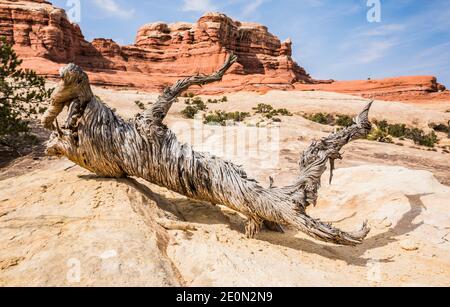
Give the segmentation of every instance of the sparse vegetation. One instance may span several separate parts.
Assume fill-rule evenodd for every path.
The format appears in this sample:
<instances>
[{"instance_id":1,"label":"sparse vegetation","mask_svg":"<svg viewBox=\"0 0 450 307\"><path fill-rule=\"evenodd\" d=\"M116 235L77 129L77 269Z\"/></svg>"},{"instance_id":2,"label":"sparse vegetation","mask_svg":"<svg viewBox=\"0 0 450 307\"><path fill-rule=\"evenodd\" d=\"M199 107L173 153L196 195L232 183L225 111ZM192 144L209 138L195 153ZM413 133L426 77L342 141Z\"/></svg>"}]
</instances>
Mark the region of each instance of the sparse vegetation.
<instances>
[{"instance_id":1,"label":"sparse vegetation","mask_svg":"<svg viewBox=\"0 0 450 307\"><path fill-rule=\"evenodd\" d=\"M264 115L266 118L271 119L276 116L292 116L292 113L290 112L286 109L285 108L281 109L274 109L272 105L266 104L258 104L258 106L252 109L255 110L255 113Z\"/></svg>"},{"instance_id":2,"label":"sparse vegetation","mask_svg":"<svg viewBox=\"0 0 450 307\"><path fill-rule=\"evenodd\" d=\"M338 114L336 120L336 125L342 127L350 127L354 122L353 123L353 118L347 115L342 115Z\"/></svg>"},{"instance_id":3,"label":"sparse vegetation","mask_svg":"<svg viewBox=\"0 0 450 307\"><path fill-rule=\"evenodd\" d=\"M449 139L450 137L450 120L449 122L446 126L446 124L437 124L433 123L429 125L430 128L437 132L445 133L448 134Z\"/></svg>"},{"instance_id":4,"label":"sparse vegetation","mask_svg":"<svg viewBox=\"0 0 450 307\"><path fill-rule=\"evenodd\" d=\"M316 114L307 115L303 116L307 119L316 123L322 124L325 125L332 125L333 121L333 117L331 115L324 113L314 113Z\"/></svg>"},{"instance_id":5,"label":"sparse vegetation","mask_svg":"<svg viewBox=\"0 0 450 307\"><path fill-rule=\"evenodd\" d=\"M225 126L227 121L240 122L241 122L246 118L250 116L250 113L244 112L227 112L219 110L220 111L215 111L214 113L210 113L205 116L204 121L205 124L216 124L220 125Z\"/></svg>"},{"instance_id":6,"label":"sparse vegetation","mask_svg":"<svg viewBox=\"0 0 450 307\"><path fill-rule=\"evenodd\" d=\"M209 98L207 101L207 103L213 104L217 104L222 102L223 103L228 101L228 98L225 96L224 96L220 99L213 99Z\"/></svg>"},{"instance_id":7,"label":"sparse vegetation","mask_svg":"<svg viewBox=\"0 0 450 307\"><path fill-rule=\"evenodd\" d=\"M385 143L393 143L393 141L391 137L389 136L388 132L384 130L379 127L374 127L376 128L373 128L369 135L367 137L368 140L380 142Z\"/></svg>"},{"instance_id":8,"label":"sparse vegetation","mask_svg":"<svg viewBox=\"0 0 450 307\"><path fill-rule=\"evenodd\" d=\"M185 104L189 105L183 110L181 112L184 118L191 119L195 118L195 115L199 113L201 111L205 111L207 110L207 106L200 97L193 97L185 100Z\"/></svg>"},{"instance_id":9,"label":"sparse vegetation","mask_svg":"<svg viewBox=\"0 0 450 307\"><path fill-rule=\"evenodd\" d=\"M135 103L139 108L139 109L143 110L147 109L145 107L145 104L139 100L136 100Z\"/></svg>"},{"instance_id":10,"label":"sparse vegetation","mask_svg":"<svg viewBox=\"0 0 450 307\"><path fill-rule=\"evenodd\" d=\"M367 138L369 140L387 143L393 143L393 138L397 138L401 140L409 139L413 141L415 144L432 148L439 142L438 138L435 132L433 131L429 133L417 128L410 128L403 124L391 124L384 120L376 121L375 119L374 124L375 126ZM313 114L308 114L304 115L305 118L314 122L325 125L348 127L353 124L353 120L351 116L339 114L335 115L324 113L315 113ZM436 125L435 123L429 126L436 131L441 132L448 132L450 127L443 124Z\"/></svg>"},{"instance_id":11,"label":"sparse vegetation","mask_svg":"<svg viewBox=\"0 0 450 307\"><path fill-rule=\"evenodd\" d=\"M438 138L435 132L433 131L427 134L426 135L424 131L417 128L413 128L410 133L409 137L413 140L415 144L432 148L436 145L435 144L439 142Z\"/></svg>"},{"instance_id":12,"label":"sparse vegetation","mask_svg":"<svg viewBox=\"0 0 450 307\"><path fill-rule=\"evenodd\" d=\"M50 95L52 91L45 88L45 80L33 71L21 69L20 66L22 62L18 57L11 46L4 37L0 37L0 143L5 146L15 148L19 140L30 139L34 138L30 136L30 121L37 118L39 114L43 114L46 109L42 104Z\"/></svg>"},{"instance_id":13,"label":"sparse vegetation","mask_svg":"<svg viewBox=\"0 0 450 307\"><path fill-rule=\"evenodd\" d=\"M412 140L415 144L432 148L439 142L437 135L433 130L429 134L418 128L410 128L403 124L390 124L385 120L380 121L374 121L375 127L367 139L377 140L382 142L385 138L387 136L398 138L401 140L408 139Z\"/></svg>"},{"instance_id":14,"label":"sparse vegetation","mask_svg":"<svg viewBox=\"0 0 450 307\"><path fill-rule=\"evenodd\" d=\"M325 125L337 126L344 127L348 127L352 125L353 124L353 120L351 116L341 114L335 115L324 113L316 113L312 114L308 114L304 116L307 119L314 122Z\"/></svg>"}]
</instances>

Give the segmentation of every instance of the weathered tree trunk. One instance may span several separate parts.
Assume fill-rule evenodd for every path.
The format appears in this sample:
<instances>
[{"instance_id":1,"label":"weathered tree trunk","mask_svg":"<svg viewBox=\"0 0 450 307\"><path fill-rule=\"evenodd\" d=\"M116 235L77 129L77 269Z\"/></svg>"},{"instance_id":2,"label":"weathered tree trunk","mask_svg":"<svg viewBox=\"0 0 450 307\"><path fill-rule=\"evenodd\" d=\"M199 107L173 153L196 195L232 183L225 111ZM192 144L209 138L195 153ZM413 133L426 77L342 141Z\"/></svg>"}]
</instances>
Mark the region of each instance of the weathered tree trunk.
<instances>
[{"instance_id":1,"label":"weathered tree trunk","mask_svg":"<svg viewBox=\"0 0 450 307\"><path fill-rule=\"evenodd\" d=\"M195 76L176 82L172 87L165 89L154 105L129 123L120 118L108 107L96 98L91 91L87 75L76 65L70 64L61 70L62 81L52 96L50 108L44 117L43 122L48 129L56 129L48 143L47 154L58 156L65 156L77 164L101 176L114 177L135 176L174 191L193 199L224 205L242 213L249 218L245 231L248 237L255 237L264 222L268 222L274 225L290 225L319 240L344 245L355 245L361 243L369 231L366 222L360 231L348 233L309 217L304 210L309 206L316 203L320 181L329 160L333 169L335 159L341 158L339 153L342 147L351 141L364 136L370 131L371 125L368 119L370 103L355 120L355 124L312 144L303 154L300 161L300 174L295 183L290 186L281 188L264 188L257 182L248 178L244 170L231 163L205 153L195 152L191 146L179 143L175 135L162 123L172 104L181 93L193 85L200 85L221 80L224 74L236 60L236 56L230 56L222 68L215 74L208 76ZM53 124L61 111L66 105L69 109L69 116L62 130Z\"/></svg>"}]
</instances>

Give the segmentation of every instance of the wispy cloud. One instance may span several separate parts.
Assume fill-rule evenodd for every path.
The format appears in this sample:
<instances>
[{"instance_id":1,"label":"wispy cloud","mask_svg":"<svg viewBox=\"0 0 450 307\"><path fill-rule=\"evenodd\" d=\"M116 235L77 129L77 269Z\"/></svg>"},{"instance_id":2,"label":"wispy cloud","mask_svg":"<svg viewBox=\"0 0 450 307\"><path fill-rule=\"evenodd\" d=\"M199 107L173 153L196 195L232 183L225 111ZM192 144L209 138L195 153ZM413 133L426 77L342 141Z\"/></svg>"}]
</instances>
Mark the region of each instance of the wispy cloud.
<instances>
[{"instance_id":1,"label":"wispy cloud","mask_svg":"<svg viewBox=\"0 0 450 307\"><path fill-rule=\"evenodd\" d=\"M373 29L370 29L364 32L360 33L361 36L375 37L376 36L386 36L390 35L397 34L403 31L407 28L407 26L403 24L386 24L377 27Z\"/></svg>"},{"instance_id":2,"label":"wispy cloud","mask_svg":"<svg viewBox=\"0 0 450 307\"><path fill-rule=\"evenodd\" d=\"M398 44L394 41L386 41L375 41L368 43L366 47L362 47L363 51L355 57L355 62L362 64L368 64L376 61L386 56L386 54L394 48Z\"/></svg>"},{"instance_id":3,"label":"wispy cloud","mask_svg":"<svg viewBox=\"0 0 450 307\"><path fill-rule=\"evenodd\" d=\"M127 10L123 8L114 0L94 0L94 4L98 7L103 10L110 15L121 18L127 19L133 17L135 11L136 10L132 9Z\"/></svg>"},{"instance_id":4,"label":"wispy cloud","mask_svg":"<svg viewBox=\"0 0 450 307\"><path fill-rule=\"evenodd\" d=\"M251 15L266 1L264 0L254 0L252 1L246 5L244 7L242 11L242 16L246 17Z\"/></svg>"},{"instance_id":5,"label":"wispy cloud","mask_svg":"<svg viewBox=\"0 0 450 307\"><path fill-rule=\"evenodd\" d=\"M183 0L183 11L193 11L200 12L211 11L216 10L216 6L212 4L210 0Z\"/></svg>"}]
</instances>

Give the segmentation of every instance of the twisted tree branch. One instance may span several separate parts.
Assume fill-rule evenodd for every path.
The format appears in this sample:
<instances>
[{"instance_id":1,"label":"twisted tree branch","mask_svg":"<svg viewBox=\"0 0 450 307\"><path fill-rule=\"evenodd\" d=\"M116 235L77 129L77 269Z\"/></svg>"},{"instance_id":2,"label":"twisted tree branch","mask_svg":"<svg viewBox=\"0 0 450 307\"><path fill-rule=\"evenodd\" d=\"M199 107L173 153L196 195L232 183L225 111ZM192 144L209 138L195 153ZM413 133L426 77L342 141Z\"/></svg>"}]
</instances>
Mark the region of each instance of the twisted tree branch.
<instances>
[{"instance_id":1,"label":"twisted tree branch","mask_svg":"<svg viewBox=\"0 0 450 307\"><path fill-rule=\"evenodd\" d=\"M126 122L114 114L111 109L95 98L92 94L87 76L80 68L72 64L63 69L62 81L51 101L51 110L44 118L44 123L52 123L61 108L68 104L71 111L76 109L75 120L69 117L61 133L54 133L47 145L48 155L65 156L79 165L102 176L113 177L135 176L177 192L190 198L223 205L240 212L248 217L246 232L248 237L255 237L264 222L272 228L279 228L278 225L292 226L319 240L337 244L350 245L360 244L369 232L366 222L360 231L350 233L342 231L308 216L305 211L308 206L316 203L320 180L327 167L328 162L340 158L339 152L345 144L367 134L371 127L368 117L370 103L355 120L354 125L319 141L315 141L302 155L300 160L300 175L293 185L280 188L264 188L258 182L249 179L245 171L232 163L207 154L194 151L191 146L179 143L175 135L162 122L175 99L192 85L204 84L220 80L226 72L236 60L236 56L230 56L220 70L209 76L195 76L176 82L172 87L165 89L154 106L133 122Z\"/></svg>"}]
</instances>

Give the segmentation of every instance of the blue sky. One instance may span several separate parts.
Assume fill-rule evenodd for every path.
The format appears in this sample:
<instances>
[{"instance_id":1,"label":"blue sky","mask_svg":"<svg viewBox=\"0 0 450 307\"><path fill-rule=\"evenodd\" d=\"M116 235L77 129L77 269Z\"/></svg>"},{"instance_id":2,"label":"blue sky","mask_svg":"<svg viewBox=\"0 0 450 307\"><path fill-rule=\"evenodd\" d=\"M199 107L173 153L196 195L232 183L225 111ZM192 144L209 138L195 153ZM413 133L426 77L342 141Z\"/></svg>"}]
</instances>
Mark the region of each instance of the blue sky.
<instances>
[{"instance_id":1,"label":"blue sky","mask_svg":"<svg viewBox=\"0 0 450 307\"><path fill-rule=\"evenodd\" d=\"M293 58L315 78L343 80L377 78L404 75L436 75L440 82L450 87L450 0L381 0L381 22L370 23L367 19L367 12L371 9L367 5L367 0L161 0L157 1L131 0L80 0L81 4L80 25L85 36L89 40L98 37L111 38L121 44L133 43L137 29L143 24L158 21L170 22L181 21L194 22L206 11L220 11L235 19L262 23L268 27L270 31L282 40L289 38L293 39ZM70 10L71 4L79 0L49 0L56 6Z\"/></svg>"}]
</instances>

